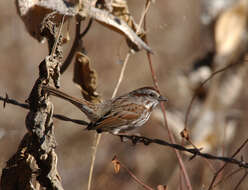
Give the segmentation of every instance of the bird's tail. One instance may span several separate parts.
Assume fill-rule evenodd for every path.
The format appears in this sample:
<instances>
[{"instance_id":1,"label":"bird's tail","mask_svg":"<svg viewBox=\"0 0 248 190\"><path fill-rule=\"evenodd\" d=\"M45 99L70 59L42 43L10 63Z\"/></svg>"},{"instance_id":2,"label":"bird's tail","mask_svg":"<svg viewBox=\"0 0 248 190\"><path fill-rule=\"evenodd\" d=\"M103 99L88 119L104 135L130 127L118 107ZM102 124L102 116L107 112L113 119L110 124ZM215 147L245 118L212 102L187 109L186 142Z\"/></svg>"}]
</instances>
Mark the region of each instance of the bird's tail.
<instances>
[{"instance_id":1,"label":"bird's tail","mask_svg":"<svg viewBox=\"0 0 248 190\"><path fill-rule=\"evenodd\" d=\"M71 96L63 92L52 87L47 86L43 86L43 90L54 96L56 96L65 100L68 101L74 105L86 114L86 115L90 120L93 118L91 118L94 113L94 104L91 103L83 99L79 99Z\"/></svg>"}]
</instances>

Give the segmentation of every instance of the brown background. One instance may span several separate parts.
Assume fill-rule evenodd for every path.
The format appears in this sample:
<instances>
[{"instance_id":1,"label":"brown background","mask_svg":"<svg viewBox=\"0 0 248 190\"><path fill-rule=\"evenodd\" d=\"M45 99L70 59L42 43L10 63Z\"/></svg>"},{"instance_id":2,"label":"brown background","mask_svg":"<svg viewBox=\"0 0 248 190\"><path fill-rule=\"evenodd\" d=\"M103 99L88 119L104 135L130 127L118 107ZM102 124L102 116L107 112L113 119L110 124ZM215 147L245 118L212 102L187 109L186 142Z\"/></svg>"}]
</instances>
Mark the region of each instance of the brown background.
<instances>
[{"instance_id":1,"label":"brown background","mask_svg":"<svg viewBox=\"0 0 248 190\"><path fill-rule=\"evenodd\" d=\"M209 45L204 28L200 25L200 6L198 0L183 1L175 0L173 1L157 1L152 5L148 15L148 38L155 54L152 58L162 93L169 99L167 109L179 109L184 114L191 97L182 93L177 85L177 78L179 74L187 71L191 68L193 60L204 53ZM128 176L123 169L119 174L114 174L111 158L115 155L138 176L148 184L154 187L160 184L168 184L170 189L177 189L179 181L179 172L175 155L172 149L154 145L146 146L140 145L134 146L129 143L121 143L118 138L104 133L98 150L93 178L93 189L143 189ZM47 54L47 45L39 43L26 32L24 25L17 14L14 1L0 1L0 61L1 65L0 80L0 95L4 96L6 91L10 97L22 102L26 99L38 75L38 66ZM58 145L56 149L58 156L58 168L65 189L86 189L88 177L94 132L82 131L80 127L71 123L54 120L56 136ZM117 64L118 60L124 59L127 49L124 38L94 21L92 28L85 38L84 43L92 62L92 67L98 72L98 92L105 98L111 97L121 69L121 64ZM25 126L25 117L28 111L10 104L4 109L0 108L0 169L4 167L5 163L16 150L19 143L26 131ZM145 52L141 51L133 56L128 63L123 81L118 92L119 95L139 87L153 84ZM201 159L197 158L190 162L186 157L185 161L194 190L208 186L212 177L209 167L201 167L207 164ZM154 116L143 128L136 131L150 137L168 139L167 134L160 121L155 120ZM60 113L72 118L84 118L83 114L66 102L53 98L56 113ZM72 79L73 66L71 65L62 77L61 82L61 89L66 92L78 97L81 95L79 89L73 84ZM247 120L244 116L238 129L235 139L228 150L233 151L247 136L246 128ZM138 22L145 1L137 0L135 1L128 1L131 13ZM244 91L236 106L246 113L247 109L247 91ZM222 187L233 186L239 181L242 172L225 183ZM239 189L246 189L247 182ZM214 162L214 166L219 166L220 162ZM69 47L65 48L65 57Z\"/></svg>"}]
</instances>

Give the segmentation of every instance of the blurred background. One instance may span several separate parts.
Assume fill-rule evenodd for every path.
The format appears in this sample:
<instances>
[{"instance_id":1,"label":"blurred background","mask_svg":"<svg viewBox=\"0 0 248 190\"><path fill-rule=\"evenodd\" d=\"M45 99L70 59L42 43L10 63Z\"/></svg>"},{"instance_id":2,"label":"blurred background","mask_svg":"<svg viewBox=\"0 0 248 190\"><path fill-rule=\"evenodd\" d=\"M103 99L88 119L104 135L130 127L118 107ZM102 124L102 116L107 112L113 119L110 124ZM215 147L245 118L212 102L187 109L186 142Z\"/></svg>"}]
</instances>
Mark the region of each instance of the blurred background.
<instances>
[{"instance_id":1,"label":"blurred background","mask_svg":"<svg viewBox=\"0 0 248 190\"><path fill-rule=\"evenodd\" d=\"M161 93L169 99L166 105L169 126L177 138L177 142L182 142L178 134L183 128L184 117L188 106L197 86L213 72L231 63L239 63L211 81L203 88L199 90L196 101L193 106L188 125L192 140L198 147L203 147L203 151L218 155L230 156L247 137L247 115L248 107L247 98L248 92L245 86L248 79L246 73L247 64L242 61L247 50L247 25L248 11L247 0L227 1L222 0L204 1L193 0L187 1L175 0L173 1L157 1L151 5L147 17L147 36L151 47L155 53L151 57L157 76ZM144 189L134 181L122 168L119 173L115 174L111 161L114 155L147 184L155 188L158 184L168 185L168 189L179 189L180 171L174 150L156 145L145 146L141 144L134 146L129 142L123 143L120 139L109 134L104 134L98 148L94 170L92 189ZM47 44L42 44L28 34L23 23L16 10L15 1L0 1L0 35L2 39L0 45L0 61L1 65L0 84L0 95L4 97L7 92L9 97L21 102L26 101L38 75L38 66L48 53ZM94 131L82 131L82 127L75 124L54 119L56 139L58 144L56 150L58 157L58 169L65 189L86 189L87 185L93 141L95 135ZM92 63L91 67L97 71L97 90L104 99L111 98L121 70L122 64L128 49L124 37L95 22L84 39L84 44ZM8 104L5 109L0 108L0 170L5 166L6 162L15 152L21 140L26 132L25 121L27 110ZM130 57L124 77L118 92L119 95L140 87L153 85L152 79L145 51L141 51ZM185 164L189 174L193 189L206 189L209 185L214 172L204 159L197 157L189 162L189 155L183 155ZM134 132L148 137L168 140L168 134L163 124L163 120L159 107L152 115L148 123ZM72 118L86 119L83 114L70 104L57 98L52 98L55 108L55 113L62 114ZM77 97L81 96L80 90L73 82L73 65L70 66L61 78L61 90ZM130 1L128 5L132 16L138 22L144 6L145 0ZM216 189L233 189L245 172L241 171L216 187ZM230 165L223 171L223 176L233 171L236 167ZM210 161L215 171L223 164L217 161ZM65 58L72 44L68 44L64 49ZM240 189L247 189L248 181L241 183ZM247 156L247 147L241 151L245 161ZM70 31L73 35L74 26L72 21Z\"/></svg>"}]
</instances>

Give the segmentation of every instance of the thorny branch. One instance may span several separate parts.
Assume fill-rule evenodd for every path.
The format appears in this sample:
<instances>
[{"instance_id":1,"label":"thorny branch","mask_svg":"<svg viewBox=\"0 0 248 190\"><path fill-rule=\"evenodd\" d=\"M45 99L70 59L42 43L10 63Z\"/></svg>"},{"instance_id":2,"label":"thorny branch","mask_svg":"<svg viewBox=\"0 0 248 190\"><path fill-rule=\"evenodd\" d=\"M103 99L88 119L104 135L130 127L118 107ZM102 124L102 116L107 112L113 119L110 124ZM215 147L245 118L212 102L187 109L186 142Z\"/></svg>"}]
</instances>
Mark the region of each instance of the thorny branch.
<instances>
[{"instance_id":1,"label":"thorny branch","mask_svg":"<svg viewBox=\"0 0 248 190\"><path fill-rule=\"evenodd\" d=\"M164 146L168 146L177 150L187 152L192 154L193 155L191 159L195 157L195 156L199 156L203 157L207 159L215 160L219 160L228 163L234 164L239 166L243 168L248 168L248 163L241 160L239 160L233 159L234 155L235 157L245 145L248 141L248 138L242 145L235 153L232 157L227 157L215 156L211 154L205 153L201 153L199 149L195 148L191 149L192 148L186 148L183 146L178 144L170 143L160 139L153 139L145 137L132 135L131 136L127 135L117 135L122 138L126 138L130 140L135 144L139 143L143 143L144 145L155 144L161 145ZM73 119L67 117L62 115L56 114L52 116L60 120L69 121L73 123L83 125L89 124L85 121ZM29 108L28 104L23 104L13 99L8 98L4 98L0 96L0 101L4 101L4 104L8 103L22 107L26 109L30 109Z\"/></svg>"},{"instance_id":2,"label":"thorny branch","mask_svg":"<svg viewBox=\"0 0 248 190\"><path fill-rule=\"evenodd\" d=\"M5 107L7 103L14 105L19 106L25 109L30 109L28 104L21 103L13 99L9 98L7 94L6 93L6 97L5 98L1 96L0 97L0 101L3 101L4 102L3 106ZM81 120L74 119L67 117L63 115L57 114L53 114L53 117L60 120L64 121L68 121L81 125L87 126L89 123L85 121Z\"/></svg>"},{"instance_id":3,"label":"thorny branch","mask_svg":"<svg viewBox=\"0 0 248 190\"><path fill-rule=\"evenodd\" d=\"M189 159L191 160L197 156L203 157L207 159L223 161L226 164L230 163L233 164L237 165L242 168L248 168L248 162L241 160L234 159L233 157L236 156L247 143L248 141L248 139L246 139L242 145L236 150L232 157L225 157L217 156L207 153L202 153L199 149L193 148L187 148L181 145L177 144L170 143L160 139L153 139L142 136L130 135L122 135L124 134L118 135L119 134L115 135L118 136L122 139L126 139L131 140L133 144L142 143L145 145L156 144L173 148L180 151L186 152L192 154L192 157Z\"/></svg>"}]
</instances>

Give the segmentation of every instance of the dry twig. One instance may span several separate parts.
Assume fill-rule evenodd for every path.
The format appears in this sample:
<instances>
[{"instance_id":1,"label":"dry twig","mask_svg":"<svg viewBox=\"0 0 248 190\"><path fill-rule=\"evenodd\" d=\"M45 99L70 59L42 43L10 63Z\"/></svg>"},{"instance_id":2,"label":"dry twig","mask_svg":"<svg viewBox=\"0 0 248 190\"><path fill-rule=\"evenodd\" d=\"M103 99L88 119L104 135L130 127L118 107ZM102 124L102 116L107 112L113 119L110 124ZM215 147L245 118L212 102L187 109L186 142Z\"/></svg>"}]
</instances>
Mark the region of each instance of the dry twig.
<instances>
[{"instance_id":1,"label":"dry twig","mask_svg":"<svg viewBox=\"0 0 248 190\"><path fill-rule=\"evenodd\" d=\"M246 170L244 174L242 177L239 181L237 185L235 186L234 190L238 190L238 189L241 184L245 179L247 177L248 173Z\"/></svg>"},{"instance_id":2,"label":"dry twig","mask_svg":"<svg viewBox=\"0 0 248 190\"><path fill-rule=\"evenodd\" d=\"M179 162L179 163L181 170L183 173L184 178L186 182L187 187L189 190L193 190L192 189L191 183L189 179L188 174L185 167L181 157L178 151L176 149L175 151L176 155ZM151 72L154 85L157 90L159 90L159 87L157 77L154 70L151 58L151 55L148 51L147 53L147 57ZM174 143L175 143L175 140L173 135L170 130L168 126L166 114L164 103L161 102L160 104L164 119L164 123L168 133L170 141ZM146 16L144 16L144 30L146 30ZM144 41L148 44L147 36L145 36L145 40ZM151 3L150 0L147 0L147 5L149 5Z\"/></svg>"},{"instance_id":3,"label":"dry twig","mask_svg":"<svg viewBox=\"0 0 248 190\"><path fill-rule=\"evenodd\" d=\"M222 170L226 167L228 163L232 163L230 162L226 162L214 175L214 176L209 186L208 190L211 190L214 185L215 181L220 173L221 173ZM241 150L247 143L248 141L248 139L246 139L243 144L239 147L231 157L230 159L234 160L236 159L233 159ZM238 162L240 161L236 162L236 164L237 164L241 167L247 168L248 164L243 161Z\"/></svg>"},{"instance_id":4,"label":"dry twig","mask_svg":"<svg viewBox=\"0 0 248 190\"><path fill-rule=\"evenodd\" d=\"M95 142L93 146L93 150L91 160L90 170L89 174L88 185L88 190L90 190L91 186L92 177L93 173L93 171L96 155L98 145L100 142L102 134L98 134L94 137L96 138ZM115 88L112 95L112 97L113 99L116 95L120 85L123 79L124 73L129 59L132 53L128 52L125 59L124 63L122 67L120 75ZM138 33L141 28L140 27L142 24L145 18L146 13L147 15L148 9L150 4L145 6L145 10L143 12L139 23L139 27L138 27L137 31Z\"/></svg>"},{"instance_id":5,"label":"dry twig","mask_svg":"<svg viewBox=\"0 0 248 190\"><path fill-rule=\"evenodd\" d=\"M119 168L116 171L116 173L120 171L117 171L121 168L120 167L125 169L127 172L134 180L135 181L143 187L148 190L154 190L154 189L143 182L127 167L121 162L117 159L117 156L114 156L113 160L112 158L112 163L115 165L113 166Z\"/></svg>"}]
</instances>

